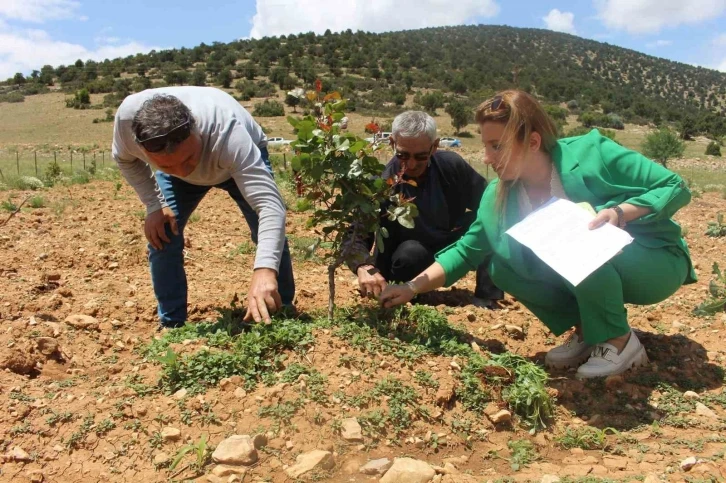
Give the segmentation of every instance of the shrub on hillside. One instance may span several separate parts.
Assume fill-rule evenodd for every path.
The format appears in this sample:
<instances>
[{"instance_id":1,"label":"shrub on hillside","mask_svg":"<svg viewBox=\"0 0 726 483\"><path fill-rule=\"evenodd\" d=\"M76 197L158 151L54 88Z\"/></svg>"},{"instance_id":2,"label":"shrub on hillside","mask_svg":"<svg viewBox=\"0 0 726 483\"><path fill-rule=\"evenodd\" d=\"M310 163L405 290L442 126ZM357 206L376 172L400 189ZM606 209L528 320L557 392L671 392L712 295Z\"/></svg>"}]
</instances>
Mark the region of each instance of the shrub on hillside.
<instances>
[{"instance_id":1,"label":"shrub on hillside","mask_svg":"<svg viewBox=\"0 0 726 483\"><path fill-rule=\"evenodd\" d=\"M6 102L9 103L13 103L24 102L25 98L24 95L16 91L14 91L9 93L0 95L0 103Z\"/></svg>"},{"instance_id":2,"label":"shrub on hillside","mask_svg":"<svg viewBox=\"0 0 726 483\"><path fill-rule=\"evenodd\" d=\"M284 106L280 102L273 100L267 100L255 104L254 109L254 116L266 117L285 116Z\"/></svg>"},{"instance_id":3,"label":"shrub on hillside","mask_svg":"<svg viewBox=\"0 0 726 483\"><path fill-rule=\"evenodd\" d=\"M681 141L676 133L667 128L663 128L650 134L646 138L642 148L642 153L646 156L660 163L666 168L668 159L682 156L685 149L685 143Z\"/></svg>"},{"instance_id":4,"label":"shrub on hillside","mask_svg":"<svg viewBox=\"0 0 726 483\"><path fill-rule=\"evenodd\" d=\"M706 155L716 156L720 157L721 155L720 144L714 141L713 141L708 144L708 145L705 152Z\"/></svg>"}]
</instances>

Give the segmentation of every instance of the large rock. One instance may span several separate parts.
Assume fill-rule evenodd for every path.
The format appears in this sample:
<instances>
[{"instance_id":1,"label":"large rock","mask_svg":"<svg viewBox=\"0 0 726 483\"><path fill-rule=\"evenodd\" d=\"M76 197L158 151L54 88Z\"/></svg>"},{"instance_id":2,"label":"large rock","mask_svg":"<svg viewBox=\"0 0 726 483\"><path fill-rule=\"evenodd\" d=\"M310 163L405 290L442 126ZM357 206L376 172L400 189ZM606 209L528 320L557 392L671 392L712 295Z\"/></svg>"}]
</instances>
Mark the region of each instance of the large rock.
<instances>
[{"instance_id":1,"label":"large rock","mask_svg":"<svg viewBox=\"0 0 726 483\"><path fill-rule=\"evenodd\" d=\"M252 465L258 461L258 455L251 438L247 435L233 435L220 443L215 450L212 455L214 462L222 464L235 465Z\"/></svg>"},{"instance_id":2,"label":"large rock","mask_svg":"<svg viewBox=\"0 0 726 483\"><path fill-rule=\"evenodd\" d=\"M45 356L49 357L53 356L57 353L59 353L59 345L57 341L53 338L49 337L40 337L35 339L36 346L39 352Z\"/></svg>"},{"instance_id":3,"label":"large rock","mask_svg":"<svg viewBox=\"0 0 726 483\"><path fill-rule=\"evenodd\" d=\"M360 467L359 472L368 475L376 475L381 476L387 472L391 467L393 463L390 459L386 458L382 458L380 459L372 460L368 462L364 465Z\"/></svg>"},{"instance_id":4,"label":"large rock","mask_svg":"<svg viewBox=\"0 0 726 483\"><path fill-rule=\"evenodd\" d=\"M428 463L410 458L395 458L394 463L392 466L381 479L379 483L427 483L435 477L435 470Z\"/></svg>"},{"instance_id":5,"label":"large rock","mask_svg":"<svg viewBox=\"0 0 726 483\"><path fill-rule=\"evenodd\" d=\"M356 443L364 442L363 441L362 429L358 422L356 418L349 418L342 421L341 435L347 442Z\"/></svg>"},{"instance_id":6,"label":"large rock","mask_svg":"<svg viewBox=\"0 0 726 483\"><path fill-rule=\"evenodd\" d=\"M7 459L11 461L26 462L31 462L32 458L29 454L20 447L15 445L7 454Z\"/></svg>"},{"instance_id":7,"label":"large rock","mask_svg":"<svg viewBox=\"0 0 726 483\"><path fill-rule=\"evenodd\" d=\"M68 316L65 320L66 324L78 329L97 329L99 324L97 319L91 316L77 314Z\"/></svg>"},{"instance_id":8,"label":"large rock","mask_svg":"<svg viewBox=\"0 0 726 483\"><path fill-rule=\"evenodd\" d=\"M32 374L36 369L36 359L29 353L18 348L12 348L0 354L0 369L7 369L17 374Z\"/></svg>"},{"instance_id":9,"label":"large rock","mask_svg":"<svg viewBox=\"0 0 726 483\"><path fill-rule=\"evenodd\" d=\"M299 455L296 459L296 464L285 470L286 474L291 478L297 478L315 469L320 469L327 470L331 469L335 466L335 462L332 452L320 450L315 450L310 452Z\"/></svg>"},{"instance_id":10,"label":"large rock","mask_svg":"<svg viewBox=\"0 0 726 483\"><path fill-rule=\"evenodd\" d=\"M703 404L697 401L696 406L696 414L700 416L706 417L712 419L718 419L718 417L716 413L712 410Z\"/></svg>"},{"instance_id":11,"label":"large rock","mask_svg":"<svg viewBox=\"0 0 726 483\"><path fill-rule=\"evenodd\" d=\"M212 469L212 474L218 477L228 477L232 475L244 475L248 469L241 467L235 466L221 465L217 465Z\"/></svg>"}]
</instances>

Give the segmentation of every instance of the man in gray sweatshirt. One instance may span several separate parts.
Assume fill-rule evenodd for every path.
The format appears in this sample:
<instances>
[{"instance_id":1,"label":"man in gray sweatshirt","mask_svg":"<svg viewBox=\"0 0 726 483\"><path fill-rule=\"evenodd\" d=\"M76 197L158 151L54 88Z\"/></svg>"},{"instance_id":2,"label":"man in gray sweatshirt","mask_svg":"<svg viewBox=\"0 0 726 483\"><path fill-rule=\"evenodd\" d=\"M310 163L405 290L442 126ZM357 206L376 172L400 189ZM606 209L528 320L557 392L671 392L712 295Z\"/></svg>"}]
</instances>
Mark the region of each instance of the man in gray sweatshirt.
<instances>
[{"instance_id":1,"label":"man in gray sweatshirt","mask_svg":"<svg viewBox=\"0 0 726 483\"><path fill-rule=\"evenodd\" d=\"M266 137L251 115L230 95L218 89L206 87L170 87L147 90L127 97L118 109L115 120L112 154L123 176L135 190L146 207L145 234L149 244L149 260L153 287L157 299L160 322L165 328L182 326L187 316L187 282L184 267L184 244L183 231L189 217L207 192L213 187L225 190L239 206L251 230L253 242L257 244L256 256L247 298L248 305L245 320L270 321L270 315L285 305L292 305L295 289L290 255L285 235L285 206L275 183L263 160L266 149Z\"/></svg>"}]
</instances>

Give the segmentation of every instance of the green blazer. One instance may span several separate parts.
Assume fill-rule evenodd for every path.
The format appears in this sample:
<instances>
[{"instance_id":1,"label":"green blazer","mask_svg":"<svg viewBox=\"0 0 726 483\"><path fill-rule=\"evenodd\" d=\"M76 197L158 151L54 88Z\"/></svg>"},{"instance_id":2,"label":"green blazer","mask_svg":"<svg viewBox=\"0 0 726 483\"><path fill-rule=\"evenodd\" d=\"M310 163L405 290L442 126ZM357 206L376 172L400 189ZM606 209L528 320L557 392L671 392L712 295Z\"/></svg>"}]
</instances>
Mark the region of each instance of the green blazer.
<instances>
[{"instance_id":1,"label":"green blazer","mask_svg":"<svg viewBox=\"0 0 726 483\"><path fill-rule=\"evenodd\" d=\"M691 194L681 177L637 152L627 149L594 130L588 134L559 140L551 153L553 164L560 176L565 193L570 200L577 203L587 202L597 211L622 203L651 208L651 213L637 220L629 222L626 228L637 244L655 248L671 246L681 250L687 255L691 266L686 283L692 283L696 281L688 249L679 225L670 218L679 210L690 202ZM505 265L521 277L530 280L541 280L542 272L540 264L532 263L531 253L525 254L523 246L504 232L521 220L516 190L511 189L503 216L496 207L496 194L499 179L489 184L482 198L476 220L463 237L436 255L436 261L443 266L446 276L446 287L451 285L491 256L490 270L493 276L499 266Z\"/></svg>"}]
</instances>

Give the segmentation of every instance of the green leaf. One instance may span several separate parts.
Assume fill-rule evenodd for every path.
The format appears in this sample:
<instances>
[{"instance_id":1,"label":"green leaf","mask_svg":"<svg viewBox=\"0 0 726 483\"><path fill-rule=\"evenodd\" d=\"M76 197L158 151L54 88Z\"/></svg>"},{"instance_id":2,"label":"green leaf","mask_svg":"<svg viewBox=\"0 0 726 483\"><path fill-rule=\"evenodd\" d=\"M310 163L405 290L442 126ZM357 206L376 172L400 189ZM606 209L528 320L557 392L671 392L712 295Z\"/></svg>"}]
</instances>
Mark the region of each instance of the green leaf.
<instances>
[{"instance_id":1,"label":"green leaf","mask_svg":"<svg viewBox=\"0 0 726 483\"><path fill-rule=\"evenodd\" d=\"M194 449L194 447L190 445L185 445L178 451L176 456L172 462L169 467L170 470L172 470L176 467L186 454Z\"/></svg>"},{"instance_id":2,"label":"green leaf","mask_svg":"<svg viewBox=\"0 0 726 483\"><path fill-rule=\"evenodd\" d=\"M334 122L340 122L345 116L345 114L341 112L335 112L331 116Z\"/></svg>"},{"instance_id":3,"label":"green leaf","mask_svg":"<svg viewBox=\"0 0 726 483\"><path fill-rule=\"evenodd\" d=\"M359 151L363 149L367 146L367 142L362 140L356 142L349 147L349 151L353 153L357 153Z\"/></svg>"},{"instance_id":4,"label":"green leaf","mask_svg":"<svg viewBox=\"0 0 726 483\"><path fill-rule=\"evenodd\" d=\"M382 231L385 228L382 228L376 232L376 245L378 250L382 253L384 252L385 248L384 242L383 240L385 236L383 236Z\"/></svg>"},{"instance_id":5,"label":"green leaf","mask_svg":"<svg viewBox=\"0 0 726 483\"><path fill-rule=\"evenodd\" d=\"M300 156L294 156L291 161L291 166L294 171L300 171L302 166Z\"/></svg>"},{"instance_id":6,"label":"green leaf","mask_svg":"<svg viewBox=\"0 0 726 483\"><path fill-rule=\"evenodd\" d=\"M298 119L291 116L288 116L287 119L288 123L294 128L298 128L298 126L300 122Z\"/></svg>"},{"instance_id":7,"label":"green leaf","mask_svg":"<svg viewBox=\"0 0 726 483\"><path fill-rule=\"evenodd\" d=\"M389 237L389 233L386 227L382 227L381 226L380 231L384 238L388 238Z\"/></svg>"},{"instance_id":8,"label":"green leaf","mask_svg":"<svg viewBox=\"0 0 726 483\"><path fill-rule=\"evenodd\" d=\"M409 214L404 214L406 215L399 216L397 219L399 223L400 224L404 227L409 229L413 229L415 227L415 223L413 217Z\"/></svg>"}]
</instances>

